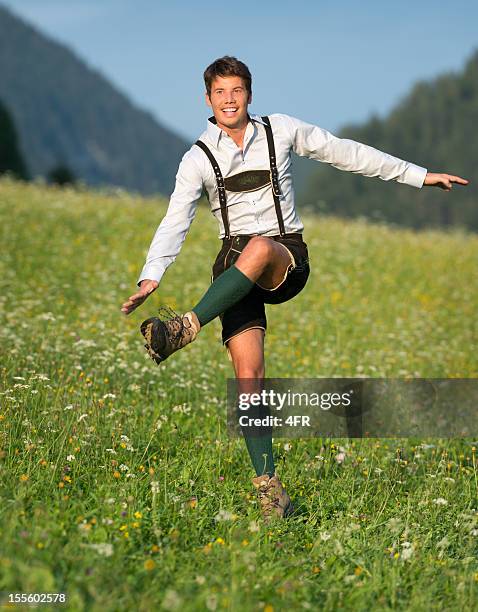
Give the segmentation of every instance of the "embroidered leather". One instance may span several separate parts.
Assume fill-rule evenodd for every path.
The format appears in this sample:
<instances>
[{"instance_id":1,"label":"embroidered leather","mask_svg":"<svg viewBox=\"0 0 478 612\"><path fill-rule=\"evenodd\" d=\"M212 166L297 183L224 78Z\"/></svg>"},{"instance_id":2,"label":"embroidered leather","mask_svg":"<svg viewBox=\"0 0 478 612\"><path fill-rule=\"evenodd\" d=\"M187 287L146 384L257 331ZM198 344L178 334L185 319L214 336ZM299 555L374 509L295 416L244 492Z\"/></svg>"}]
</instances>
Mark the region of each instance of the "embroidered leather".
<instances>
[{"instance_id":1,"label":"embroidered leather","mask_svg":"<svg viewBox=\"0 0 478 612\"><path fill-rule=\"evenodd\" d=\"M247 170L224 179L224 185L226 190L232 192L252 192L271 184L271 175L270 170Z\"/></svg>"}]
</instances>

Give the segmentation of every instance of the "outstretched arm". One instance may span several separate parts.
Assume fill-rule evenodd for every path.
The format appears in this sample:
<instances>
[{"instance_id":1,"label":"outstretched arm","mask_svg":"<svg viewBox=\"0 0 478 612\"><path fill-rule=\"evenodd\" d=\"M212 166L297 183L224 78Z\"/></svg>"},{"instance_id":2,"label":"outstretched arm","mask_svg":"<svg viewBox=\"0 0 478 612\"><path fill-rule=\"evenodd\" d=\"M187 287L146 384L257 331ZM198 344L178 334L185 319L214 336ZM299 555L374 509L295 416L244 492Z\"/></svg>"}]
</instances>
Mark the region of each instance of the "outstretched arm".
<instances>
[{"instance_id":1,"label":"outstretched arm","mask_svg":"<svg viewBox=\"0 0 478 612\"><path fill-rule=\"evenodd\" d=\"M199 169L188 151L183 158L178 170L175 188L170 200L167 212L156 231L148 252L145 263L137 283L140 289L122 304L121 310L126 316L143 303L150 294L157 289L160 281L166 270L174 261L178 255L196 213L197 203L202 191L202 177Z\"/></svg>"},{"instance_id":2,"label":"outstretched arm","mask_svg":"<svg viewBox=\"0 0 478 612\"><path fill-rule=\"evenodd\" d=\"M324 129L287 115L281 115L283 123L289 133L292 148L298 155L308 157L331 165L341 170L364 175L370 177L377 177L385 181L393 180L419 188L425 185L436 185L449 192L453 182L466 185L469 181L452 175L439 173L429 173L426 168L401 159L362 143L347 139L338 137Z\"/></svg>"},{"instance_id":3,"label":"outstretched arm","mask_svg":"<svg viewBox=\"0 0 478 612\"><path fill-rule=\"evenodd\" d=\"M425 178L424 185L433 186L437 186L447 191L451 191L454 182L455 183L463 185L468 185L469 181L458 176L451 175L442 173L427 173Z\"/></svg>"}]
</instances>

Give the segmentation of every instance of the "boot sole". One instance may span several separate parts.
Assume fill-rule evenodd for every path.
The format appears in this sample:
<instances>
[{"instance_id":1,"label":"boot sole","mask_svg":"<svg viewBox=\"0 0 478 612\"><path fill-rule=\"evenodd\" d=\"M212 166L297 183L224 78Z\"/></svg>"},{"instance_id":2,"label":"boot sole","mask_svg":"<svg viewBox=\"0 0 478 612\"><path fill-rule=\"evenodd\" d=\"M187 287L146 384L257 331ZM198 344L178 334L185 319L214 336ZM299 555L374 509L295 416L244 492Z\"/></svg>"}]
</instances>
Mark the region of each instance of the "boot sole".
<instances>
[{"instance_id":1,"label":"boot sole","mask_svg":"<svg viewBox=\"0 0 478 612\"><path fill-rule=\"evenodd\" d=\"M161 347L164 347L165 343L165 333L164 326L160 320L154 317L144 320L140 327L140 330L147 343L144 345L149 355L158 365L169 357L161 354Z\"/></svg>"}]
</instances>

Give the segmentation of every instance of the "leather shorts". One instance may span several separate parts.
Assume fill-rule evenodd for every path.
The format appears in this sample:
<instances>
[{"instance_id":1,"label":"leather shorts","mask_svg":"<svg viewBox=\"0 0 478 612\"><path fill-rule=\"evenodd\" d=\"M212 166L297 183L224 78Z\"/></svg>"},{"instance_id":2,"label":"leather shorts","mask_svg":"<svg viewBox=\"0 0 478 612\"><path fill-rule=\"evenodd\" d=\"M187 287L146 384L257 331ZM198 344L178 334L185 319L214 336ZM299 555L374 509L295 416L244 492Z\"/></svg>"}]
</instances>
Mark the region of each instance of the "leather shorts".
<instances>
[{"instance_id":1,"label":"leather shorts","mask_svg":"<svg viewBox=\"0 0 478 612\"><path fill-rule=\"evenodd\" d=\"M239 301L220 315L222 326L222 341L225 345L232 337L252 328L261 328L266 330L267 324L265 304L280 304L293 298L305 287L310 271L307 245L303 240L301 233L290 233L283 236L267 236L286 247L291 257L291 262L281 282L273 289L262 288L257 282L249 293ZM223 244L212 267L211 283L223 272L235 262L246 245L253 236L249 235L241 235L222 240Z\"/></svg>"}]
</instances>

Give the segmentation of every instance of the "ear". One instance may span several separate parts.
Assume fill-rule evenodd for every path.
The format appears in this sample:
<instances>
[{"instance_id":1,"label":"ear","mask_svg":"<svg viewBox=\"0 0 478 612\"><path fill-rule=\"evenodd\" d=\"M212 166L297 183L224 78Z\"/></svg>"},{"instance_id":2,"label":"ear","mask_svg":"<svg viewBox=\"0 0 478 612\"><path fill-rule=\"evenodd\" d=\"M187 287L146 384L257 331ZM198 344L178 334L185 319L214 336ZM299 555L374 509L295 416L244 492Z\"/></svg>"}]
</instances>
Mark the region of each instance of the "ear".
<instances>
[{"instance_id":1,"label":"ear","mask_svg":"<svg viewBox=\"0 0 478 612\"><path fill-rule=\"evenodd\" d=\"M251 104L252 100L252 92L251 92L248 97L248 101L247 103L248 105Z\"/></svg>"},{"instance_id":2,"label":"ear","mask_svg":"<svg viewBox=\"0 0 478 612\"><path fill-rule=\"evenodd\" d=\"M206 91L205 96L206 104L210 107L212 107L212 104L209 96L207 92Z\"/></svg>"}]
</instances>

